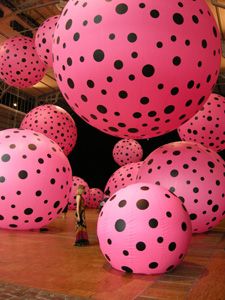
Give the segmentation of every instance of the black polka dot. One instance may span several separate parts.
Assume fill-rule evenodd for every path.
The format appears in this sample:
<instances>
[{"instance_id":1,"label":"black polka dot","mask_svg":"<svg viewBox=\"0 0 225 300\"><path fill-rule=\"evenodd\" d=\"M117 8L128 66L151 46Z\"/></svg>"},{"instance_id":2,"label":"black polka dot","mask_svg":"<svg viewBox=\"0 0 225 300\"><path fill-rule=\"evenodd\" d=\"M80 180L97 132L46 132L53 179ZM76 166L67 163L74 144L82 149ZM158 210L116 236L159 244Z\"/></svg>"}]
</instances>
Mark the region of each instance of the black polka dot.
<instances>
[{"instance_id":1,"label":"black polka dot","mask_svg":"<svg viewBox=\"0 0 225 300\"><path fill-rule=\"evenodd\" d=\"M66 30L70 29L72 25L72 19L69 19L66 24L65 29L66 27Z\"/></svg>"},{"instance_id":2,"label":"black polka dot","mask_svg":"<svg viewBox=\"0 0 225 300\"><path fill-rule=\"evenodd\" d=\"M179 173L178 172L177 170L173 169L170 173L171 176L173 177L177 177Z\"/></svg>"},{"instance_id":3,"label":"black polka dot","mask_svg":"<svg viewBox=\"0 0 225 300\"><path fill-rule=\"evenodd\" d=\"M76 32L73 37L74 42L75 41L78 41L80 38L80 34L77 32Z\"/></svg>"},{"instance_id":4,"label":"black polka dot","mask_svg":"<svg viewBox=\"0 0 225 300\"><path fill-rule=\"evenodd\" d=\"M150 270L151 269L154 269L158 267L158 263L156 262L151 262L149 265Z\"/></svg>"},{"instance_id":5,"label":"black polka dot","mask_svg":"<svg viewBox=\"0 0 225 300\"><path fill-rule=\"evenodd\" d=\"M164 239L162 238L164 237L158 237L157 240L158 243L162 243Z\"/></svg>"},{"instance_id":6,"label":"black polka dot","mask_svg":"<svg viewBox=\"0 0 225 300\"><path fill-rule=\"evenodd\" d=\"M115 226L116 231L120 232L124 231L124 230L126 226L126 224L124 220L120 219L116 221Z\"/></svg>"},{"instance_id":7,"label":"black polka dot","mask_svg":"<svg viewBox=\"0 0 225 300\"><path fill-rule=\"evenodd\" d=\"M145 65L142 69L142 73L145 77L149 77L153 76L153 75L155 71L154 67L152 65L149 64Z\"/></svg>"},{"instance_id":8,"label":"black polka dot","mask_svg":"<svg viewBox=\"0 0 225 300\"><path fill-rule=\"evenodd\" d=\"M123 254L126 256L130 255L128 254L130 253L126 250L123 250Z\"/></svg>"},{"instance_id":9,"label":"black polka dot","mask_svg":"<svg viewBox=\"0 0 225 300\"><path fill-rule=\"evenodd\" d=\"M4 162L8 162L10 159L10 155L8 154L4 154L3 156L2 154L1 160Z\"/></svg>"},{"instance_id":10,"label":"black polka dot","mask_svg":"<svg viewBox=\"0 0 225 300\"><path fill-rule=\"evenodd\" d=\"M26 208L24 211L25 216L26 215L29 215L33 213L33 209L31 208Z\"/></svg>"},{"instance_id":11,"label":"black polka dot","mask_svg":"<svg viewBox=\"0 0 225 300\"><path fill-rule=\"evenodd\" d=\"M20 172L19 170L18 177L21 179L25 179L29 176L28 175L27 171L23 170L21 170Z\"/></svg>"},{"instance_id":12,"label":"black polka dot","mask_svg":"<svg viewBox=\"0 0 225 300\"><path fill-rule=\"evenodd\" d=\"M35 150L37 149L36 145L32 144L29 144L28 147L29 149L34 151Z\"/></svg>"},{"instance_id":13,"label":"black polka dot","mask_svg":"<svg viewBox=\"0 0 225 300\"><path fill-rule=\"evenodd\" d=\"M98 105L97 108L98 111L103 114L107 113L107 108L106 107L102 105Z\"/></svg>"},{"instance_id":14,"label":"black polka dot","mask_svg":"<svg viewBox=\"0 0 225 300\"><path fill-rule=\"evenodd\" d=\"M145 199L141 199L137 201L136 205L138 209L143 210L147 209L149 206L149 202Z\"/></svg>"},{"instance_id":15,"label":"black polka dot","mask_svg":"<svg viewBox=\"0 0 225 300\"><path fill-rule=\"evenodd\" d=\"M138 242L136 245L136 249L139 251L141 251L145 250L146 246L144 242Z\"/></svg>"},{"instance_id":16,"label":"black polka dot","mask_svg":"<svg viewBox=\"0 0 225 300\"><path fill-rule=\"evenodd\" d=\"M107 242L110 246L112 243L111 239L107 239Z\"/></svg>"},{"instance_id":17,"label":"black polka dot","mask_svg":"<svg viewBox=\"0 0 225 300\"><path fill-rule=\"evenodd\" d=\"M68 86L72 89L73 89L75 85L74 84L73 80L70 78L67 79Z\"/></svg>"},{"instance_id":18,"label":"black polka dot","mask_svg":"<svg viewBox=\"0 0 225 300\"><path fill-rule=\"evenodd\" d=\"M127 201L125 200L121 200L118 204L118 206L122 208L123 207L127 204Z\"/></svg>"},{"instance_id":19,"label":"black polka dot","mask_svg":"<svg viewBox=\"0 0 225 300\"><path fill-rule=\"evenodd\" d=\"M94 60L97 62L101 62L104 58L104 56L105 56L103 51L99 49L95 50L95 51L93 55Z\"/></svg>"},{"instance_id":20,"label":"black polka dot","mask_svg":"<svg viewBox=\"0 0 225 300\"><path fill-rule=\"evenodd\" d=\"M153 18L158 18L160 14L159 15L159 11L154 9L155 10L151 10L150 12L150 16Z\"/></svg>"},{"instance_id":21,"label":"black polka dot","mask_svg":"<svg viewBox=\"0 0 225 300\"><path fill-rule=\"evenodd\" d=\"M44 219L41 217L39 217L35 219L35 223L36 221L37 223L42 221Z\"/></svg>"},{"instance_id":22,"label":"black polka dot","mask_svg":"<svg viewBox=\"0 0 225 300\"><path fill-rule=\"evenodd\" d=\"M137 35L135 33L132 33L128 34L127 38L129 42L134 43L137 39Z\"/></svg>"},{"instance_id":23,"label":"black polka dot","mask_svg":"<svg viewBox=\"0 0 225 300\"><path fill-rule=\"evenodd\" d=\"M98 15L94 17L94 23L99 24L102 20L102 16L100 15Z\"/></svg>"},{"instance_id":24,"label":"black polka dot","mask_svg":"<svg viewBox=\"0 0 225 300\"><path fill-rule=\"evenodd\" d=\"M187 224L184 222L183 221L181 226L183 231L186 231L187 229Z\"/></svg>"},{"instance_id":25,"label":"black polka dot","mask_svg":"<svg viewBox=\"0 0 225 300\"><path fill-rule=\"evenodd\" d=\"M119 3L116 7L116 12L119 14L125 14L128 10L128 6L126 4L122 3L120 5Z\"/></svg>"},{"instance_id":26,"label":"black polka dot","mask_svg":"<svg viewBox=\"0 0 225 300\"><path fill-rule=\"evenodd\" d=\"M174 251L176 248L176 243L175 242L171 242L168 247L169 251Z\"/></svg>"},{"instance_id":27,"label":"black polka dot","mask_svg":"<svg viewBox=\"0 0 225 300\"><path fill-rule=\"evenodd\" d=\"M167 106L164 110L164 113L167 114L168 114L172 113L175 109L176 108L172 105Z\"/></svg>"},{"instance_id":28,"label":"black polka dot","mask_svg":"<svg viewBox=\"0 0 225 300\"><path fill-rule=\"evenodd\" d=\"M156 228L158 225L158 221L155 219L153 218L149 220L149 226L152 228Z\"/></svg>"},{"instance_id":29,"label":"black polka dot","mask_svg":"<svg viewBox=\"0 0 225 300\"><path fill-rule=\"evenodd\" d=\"M122 266L121 269L126 272L129 273L133 273L133 270L130 268L126 266Z\"/></svg>"},{"instance_id":30,"label":"black polka dot","mask_svg":"<svg viewBox=\"0 0 225 300\"><path fill-rule=\"evenodd\" d=\"M178 25L179 25L183 24L184 20L183 16L179 13L175 13L173 16L173 21Z\"/></svg>"},{"instance_id":31,"label":"black polka dot","mask_svg":"<svg viewBox=\"0 0 225 300\"><path fill-rule=\"evenodd\" d=\"M197 215L193 213L191 215L190 213L190 218L191 220L195 220L197 217Z\"/></svg>"}]
</instances>

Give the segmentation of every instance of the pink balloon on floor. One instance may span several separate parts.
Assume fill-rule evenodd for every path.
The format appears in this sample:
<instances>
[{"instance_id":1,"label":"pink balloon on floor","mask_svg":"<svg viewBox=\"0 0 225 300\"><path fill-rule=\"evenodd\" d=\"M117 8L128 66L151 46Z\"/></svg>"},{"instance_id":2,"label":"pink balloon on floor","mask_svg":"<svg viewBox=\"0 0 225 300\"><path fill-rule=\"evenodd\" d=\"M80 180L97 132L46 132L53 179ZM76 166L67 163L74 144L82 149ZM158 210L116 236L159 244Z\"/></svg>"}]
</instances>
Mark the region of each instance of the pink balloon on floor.
<instances>
[{"instance_id":1,"label":"pink balloon on floor","mask_svg":"<svg viewBox=\"0 0 225 300\"><path fill-rule=\"evenodd\" d=\"M77 137L77 129L74 121L70 114L62 108L55 105L47 104L36 107L27 114L23 120L20 126L21 129L29 129L34 131L39 132L45 135L49 138L53 140L61 147L65 154L65 155L69 155L76 143Z\"/></svg>"},{"instance_id":2,"label":"pink balloon on floor","mask_svg":"<svg viewBox=\"0 0 225 300\"><path fill-rule=\"evenodd\" d=\"M181 139L185 141L192 141L200 143L206 147L208 147L215 151L221 151L225 149L225 99L224 97L214 93L212 93L203 107L199 112L188 121L184 124L178 128L178 132Z\"/></svg>"},{"instance_id":3,"label":"pink balloon on floor","mask_svg":"<svg viewBox=\"0 0 225 300\"><path fill-rule=\"evenodd\" d=\"M124 138L143 139L161 135L178 127L196 113L203 105L209 96L218 76L220 65L221 50L220 45L220 36L213 16L204 0L193 1L187 0L180 2L176 0L164 1L153 0L149 3L137 0L109 1L76 1L70 0L64 8L55 31L53 46L53 66L59 88L69 104L86 122L105 133Z\"/></svg>"},{"instance_id":4,"label":"pink balloon on floor","mask_svg":"<svg viewBox=\"0 0 225 300\"><path fill-rule=\"evenodd\" d=\"M125 187L130 184L135 182L139 170L143 162L138 162L136 163L131 163L121 167L115 171L109 179L105 187L105 191L109 189L111 195L120 189Z\"/></svg>"},{"instance_id":5,"label":"pink balloon on floor","mask_svg":"<svg viewBox=\"0 0 225 300\"><path fill-rule=\"evenodd\" d=\"M71 190L72 180L72 173L69 162L62 150L55 142L43 135L29 130L8 129L0 131L0 228L21 230L28 229L36 229L46 225L56 218L65 206Z\"/></svg>"},{"instance_id":6,"label":"pink balloon on floor","mask_svg":"<svg viewBox=\"0 0 225 300\"><path fill-rule=\"evenodd\" d=\"M113 149L113 157L116 163L120 166L121 166L125 165L129 163L133 163L141 161L143 154L143 150L141 146L136 140L130 139L122 139L116 143Z\"/></svg>"},{"instance_id":7,"label":"pink balloon on floor","mask_svg":"<svg viewBox=\"0 0 225 300\"><path fill-rule=\"evenodd\" d=\"M21 36L7 39L2 46L0 50L0 73L1 79L9 85L19 88L25 88L34 85L40 81L43 77L45 73L46 67L44 63L40 59L35 50L34 40L30 38Z\"/></svg>"},{"instance_id":8,"label":"pink balloon on floor","mask_svg":"<svg viewBox=\"0 0 225 300\"><path fill-rule=\"evenodd\" d=\"M56 15L51 17L44 21L40 27L38 29L35 36L35 44L37 53L43 62L51 68L53 63L52 58L52 48L54 32L60 15Z\"/></svg>"},{"instance_id":9,"label":"pink balloon on floor","mask_svg":"<svg viewBox=\"0 0 225 300\"><path fill-rule=\"evenodd\" d=\"M98 188L92 188L88 191L90 191L90 197L88 201L86 202L86 206L89 208L99 208L100 202L103 201L103 192Z\"/></svg>"},{"instance_id":10,"label":"pink balloon on floor","mask_svg":"<svg viewBox=\"0 0 225 300\"><path fill-rule=\"evenodd\" d=\"M147 183L136 183L130 185L125 188L118 191L107 201L102 210L99 217L97 227L97 232L101 250L103 254L113 268L130 273L153 274L164 273L173 269L182 261L188 249L191 238L191 223L185 208L177 197L164 188Z\"/></svg>"},{"instance_id":11,"label":"pink balloon on floor","mask_svg":"<svg viewBox=\"0 0 225 300\"><path fill-rule=\"evenodd\" d=\"M90 194L89 189L89 187L86 181L81 178L77 176L73 176L72 181L72 188L69 199L69 209L75 209L76 207L76 198L77 190L79 185L83 185L85 186L85 190L82 196L83 196L85 204L89 201Z\"/></svg>"},{"instance_id":12,"label":"pink balloon on floor","mask_svg":"<svg viewBox=\"0 0 225 300\"><path fill-rule=\"evenodd\" d=\"M197 143L189 142L173 142L160 147L151 153L144 161L138 173L137 181L143 182L144 181L162 186L174 193L185 205L189 213L192 224L193 232L198 233L208 231L218 224L225 216L225 164L223 159L215 152Z\"/></svg>"}]
</instances>

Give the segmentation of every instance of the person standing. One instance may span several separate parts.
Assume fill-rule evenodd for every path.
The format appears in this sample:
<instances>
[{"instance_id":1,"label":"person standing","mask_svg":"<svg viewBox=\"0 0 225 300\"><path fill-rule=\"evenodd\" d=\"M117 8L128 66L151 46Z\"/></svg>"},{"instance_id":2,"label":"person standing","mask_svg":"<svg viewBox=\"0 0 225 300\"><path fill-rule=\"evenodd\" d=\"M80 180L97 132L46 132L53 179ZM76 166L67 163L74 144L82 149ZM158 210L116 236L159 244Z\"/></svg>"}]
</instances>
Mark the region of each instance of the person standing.
<instances>
[{"instance_id":1,"label":"person standing","mask_svg":"<svg viewBox=\"0 0 225 300\"><path fill-rule=\"evenodd\" d=\"M82 195L83 194L85 190L85 186L83 185L79 185L78 188L76 198L76 223L76 235L75 239L74 246L85 246L89 245L89 243L87 229L85 217L85 206L84 199Z\"/></svg>"}]
</instances>

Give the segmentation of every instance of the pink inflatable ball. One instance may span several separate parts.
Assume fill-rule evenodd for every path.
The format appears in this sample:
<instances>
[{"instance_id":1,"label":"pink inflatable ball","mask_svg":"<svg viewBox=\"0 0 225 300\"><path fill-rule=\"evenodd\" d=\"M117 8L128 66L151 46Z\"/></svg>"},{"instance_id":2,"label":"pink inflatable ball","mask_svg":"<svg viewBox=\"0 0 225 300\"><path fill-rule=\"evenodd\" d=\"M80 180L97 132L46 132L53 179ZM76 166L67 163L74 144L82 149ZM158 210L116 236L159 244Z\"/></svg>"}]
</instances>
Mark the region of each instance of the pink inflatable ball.
<instances>
[{"instance_id":1,"label":"pink inflatable ball","mask_svg":"<svg viewBox=\"0 0 225 300\"><path fill-rule=\"evenodd\" d=\"M145 274L157 274L164 273L173 269L182 261L188 249L191 238L191 222L185 208L181 202L176 196L159 186L147 183L136 183L130 185L125 188L118 191L107 201L102 210L98 219L97 230L101 251L112 267L121 271Z\"/></svg>"},{"instance_id":2,"label":"pink inflatable ball","mask_svg":"<svg viewBox=\"0 0 225 300\"><path fill-rule=\"evenodd\" d=\"M122 139L116 143L113 149L113 157L116 163L120 166L121 166L125 165L129 163L133 163L141 161L141 160L143 156L143 150L141 146L136 140L130 139Z\"/></svg>"},{"instance_id":3,"label":"pink inflatable ball","mask_svg":"<svg viewBox=\"0 0 225 300\"><path fill-rule=\"evenodd\" d=\"M224 190L225 182L225 164L222 158L215 152L197 143L189 142L174 142L160 147L151 153L144 161L138 173L137 181L145 181L165 187L176 195L185 205L189 213L192 224L193 233L199 233L207 231L211 229L219 223L225 217L225 194Z\"/></svg>"},{"instance_id":4,"label":"pink inflatable ball","mask_svg":"<svg viewBox=\"0 0 225 300\"><path fill-rule=\"evenodd\" d=\"M173 130L191 117L201 108L208 97L217 79L220 63L221 50L220 45L220 36L213 16L204 0L196 1L185 0L181 2L171 0L169 6L166 1L151 1L151 5L136 0L132 1L83 1L75 2L70 0L65 7L59 20L55 32L53 46L53 65L59 87L70 106L89 124L106 133L123 138L143 139L160 135Z\"/></svg>"},{"instance_id":5,"label":"pink inflatable ball","mask_svg":"<svg viewBox=\"0 0 225 300\"><path fill-rule=\"evenodd\" d=\"M62 150L55 142L43 135L29 130L8 129L0 131L0 228L23 230L41 228L54 220L66 205L71 190L72 180L72 174L69 162Z\"/></svg>"},{"instance_id":6,"label":"pink inflatable ball","mask_svg":"<svg viewBox=\"0 0 225 300\"><path fill-rule=\"evenodd\" d=\"M76 198L77 190L79 185L83 185L85 186L85 190L82 196L84 199L85 204L88 203L90 195L89 187L87 183L81 178L77 176L73 176L72 181L72 188L69 199L69 209L75 209L76 207Z\"/></svg>"},{"instance_id":7,"label":"pink inflatable ball","mask_svg":"<svg viewBox=\"0 0 225 300\"><path fill-rule=\"evenodd\" d=\"M86 202L86 206L89 208L99 208L100 202L103 201L103 195L104 195L102 191L98 188L91 188L90 191L90 196L89 201Z\"/></svg>"},{"instance_id":8,"label":"pink inflatable ball","mask_svg":"<svg viewBox=\"0 0 225 300\"><path fill-rule=\"evenodd\" d=\"M2 46L0 50L0 74L2 80L9 85L19 88L25 88L34 85L40 81L43 77L45 73L46 67L44 63L40 59L35 50L34 40L30 38L21 36L7 39Z\"/></svg>"},{"instance_id":9,"label":"pink inflatable ball","mask_svg":"<svg viewBox=\"0 0 225 300\"><path fill-rule=\"evenodd\" d=\"M197 142L205 146L210 148L215 151L221 151L225 149L225 125L224 121L225 117L225 98L217 94L213 93L208 99L201 110L187 122L178 128L178 132L182 140L187 141L192 141Z\"/></svg>"},{"instance_id":10,"label":"pink inflatable ball","mask_svg":"<svg viewBox=\"0 0 225 300\"><path fill-rule=\"evenodd\" d=\"M52 48L54 32L60 15L56 15L51 17L44 21L40 27L38 29L36 33L35 40L35 44L37 53L42 61L51 68L53 63L52 58Z\"/></svg>"},{"instance_id":11,"label":"pink inflatable ball","mask_svg":"<svg viewBox=\"0 0 225 300\"><path fill-rule=\"evenodd\" d=\"M105 187L105 192L109 189L111 195L113 194L120 189L125 187L130 184L136 182L136 178L139 170L143 162L139 162L135 163L131 163L121 167L113 173L111 177L109 179Z\"/></svg>"},{"instance_id":12,"label":"pink inflatable ball","mask_svg":"<svg viewBox=\"0 0 225 300\"><path fill-rule=\"evenodd\" d=\"M74 121L68 112L67 112L62 108L58 106L54 105L46 104L48 105L43 105L36 107L27 114L23 120L20 126L21 129L29 129L34 131L39 132L45 135L56 142L61 147L65 154L65 155L69 155L76 143L77 137L77 129Z\"/></svg>"}]
</instances>

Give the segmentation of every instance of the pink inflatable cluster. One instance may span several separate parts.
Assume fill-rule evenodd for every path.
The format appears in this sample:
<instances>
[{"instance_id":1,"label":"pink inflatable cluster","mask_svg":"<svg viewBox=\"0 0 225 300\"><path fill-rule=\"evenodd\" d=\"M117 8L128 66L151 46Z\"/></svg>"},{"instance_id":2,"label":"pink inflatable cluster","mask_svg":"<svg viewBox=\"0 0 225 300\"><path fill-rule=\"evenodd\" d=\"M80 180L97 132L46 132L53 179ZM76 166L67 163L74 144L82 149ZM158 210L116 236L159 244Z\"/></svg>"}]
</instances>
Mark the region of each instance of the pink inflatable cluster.
<instances>
[{"instance_id":1,"label":"pink inflatable cluster","mask_svg":"<svg viewBox=\"0 0 225 300\"><path fill-rule=\"evenodd\" d=\"M225 164L223 159L215 152L197 143L189 142L174 142L162 146L155 150L146 158L138 172L138 181L143 182L143 181L160 185L176 195L184 204L189 214L192 224L193 232L198 233L208 231L219 223L225 216Z\"/></svg>"},{"instance_id":2,"label":"pink inflatable cluster","mask_svg":"<svg viewBox=\"0 0 225 300\"><path fill-rule=\"evenodd\" d=\"M203 105L209 96L218 76L221 52L220 45L220 37L215 20L204 0L193 1L185 0L180 2L176 0L164 1L153 0L150 4L138 0L108 1L76 1L70 0L65 7L60 18L54 35L53 50L54 61L53 65L59 88L70 106L89 124L109 134L123 138L143 139L160 135L177 128L195 114Z\"/></svg>"},{"instance_id":3,"label":"pink inflatable cluster","mask_svg":"<svg viewBox=\"0 0 225 300\"><path fill-rule=\"evenodd\" d=\"M36 33L35 40L35 44L37 53L43 62L51 68L53 63L52 58L52 48L54 33L57 23L58 19L61 16L57 15L51 17L44 21L40 27L38 29Z\"/></svg>"},{"instance_id":4,"label":"pink inflatable cluster","mask_svg":"<svg viewBox=\"0 0 225 300\"><path fill-rule=\"evenodd\" d=\"M215 151L221 151L225 149L225 99L224 97L214 93L212 93L203 107L197 114L184 124L178 128L178 132L182 140L187 141L192 141L197 142L205 146L210 148Z\"/></svg>"},{"instance_id":5,"label":"pink inflatable cluster","mask_svg":"<svg viewBox=\"0 0 225 300\"><path fill-rule=\"evenodd\" d=\"M116 143L113 149L113 157L116 163L120 166L121 166L125 165L129 163L133 163L141 161L143 154L143 150L141 146L136 140L130 139L122 139Z\"/></svg>"},{"instance_id":6,"label":"pink inflatable cluster","mask_svg":"<svg viewBox=\"0 0 225 300\"><path fill-rule=\"evenodd\" d=\"M25 88L33 85L37 83L41 80L45 73L46 67L44 63L40 59L35 50L34 40L29 37L18 37L10 38L5 41L0 49L0 75L1 79L9 85L19 88Z\"/></svg>"},{"instance_id":7,"label":"pink inflatable cluster","mask_svg":"<svg viewBox=\"0 0 225 300\"><path fill-rule=\"evenodd\" d=\"M81 178L77 176L73 176L72 181L72 188L69 199L69 209L75 209L76 207L76 198L77 190L79 185L83 185L85 186L85 190L82 196L83 196L85 204L89 201L90 194L89 187L86 181Z\"/></svg>"},{"instance_id":8,"label":"pink inflatable cluster","mask_svg":"<svg viewBox=\"0 0 225 300\"><path fill-rule=\"evenodd\" d=\"M130 185L111 196L104 206L98 219L97 230L101 251L109 263L116 269L130 273L155 274L163 273L174 269L183 259L187 251L191 237L191 222L184 206L178 198L163 188L156 185L145 183L136 183Z\"/></svg>"},{"instance_id":9,"label":"pink inflatable cluster","mask_svg":"<svg viewBox=\"0 0 225 300\"><path fill-rule=\"evenodd\" d=\"M41 134L28 130L8 129L0 131L0 228L21 230L28 229L36 229L46 225L57 217L64 207L65 207L70 194L72 182L72 174L69 162L60 147L53 141Z\"/></svg>"},{"instance_id":10,"label":"pink inflatable cluster","mask_svg":"<svg viewBox=\"0 0 225 300\"><path fill-rule=\"evenodd\" d=\"M45 135L56 142L62 149L67 156L70 153L74 147L76 143L77 137L77 129L74 121L70 115L62 108L58 106L54 105L46 104L48 105L44 105L36 107L27 114L23 120L20 126L21 129L29 129L34 131L39 132Z\"/></svg>"},{"instance_id":11,"label":"pink inflatable cluster","mask_svg":"<svg viewBox=\"0 0 225 300\"><path fill-rule=\"evenodd\" d=\"M113 173L111 177L109 179L105 187L105 191L109 190L110 194L111 195L120 189L125 187L132 183L134 183L136 180L137 175L140 168L142 164L142 162L139 162L135 163L131 163L121 167Z\"/></svg>"}]
</instances>

